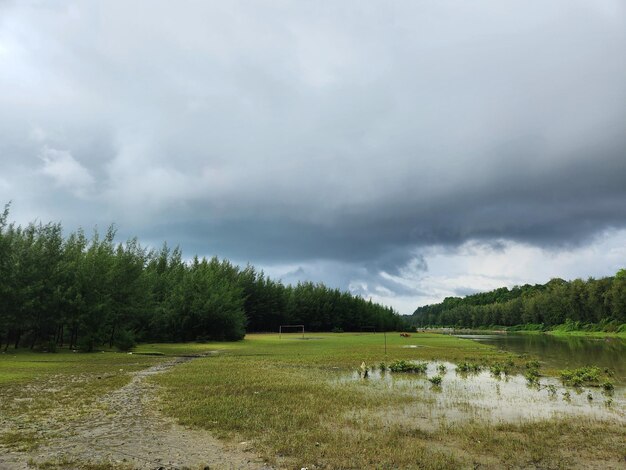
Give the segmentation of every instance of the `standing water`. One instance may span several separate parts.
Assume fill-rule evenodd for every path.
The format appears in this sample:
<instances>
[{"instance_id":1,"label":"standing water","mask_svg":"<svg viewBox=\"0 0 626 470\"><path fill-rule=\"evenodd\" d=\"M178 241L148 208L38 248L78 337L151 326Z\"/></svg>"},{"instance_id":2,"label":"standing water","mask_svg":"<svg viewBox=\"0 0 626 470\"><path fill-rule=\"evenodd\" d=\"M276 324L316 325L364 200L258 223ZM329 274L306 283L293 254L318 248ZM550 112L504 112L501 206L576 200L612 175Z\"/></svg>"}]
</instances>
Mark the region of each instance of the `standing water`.
<instances>
[{"instance_id":1,"label":"standing water","mask_svg":"<svg viewBox=\"0 0 626 470\"><path fill-rule=\"evenodd\" d=\"M557 377L542 376L537 384L529 383L523 375L494 375L487 366L475 373L461 373L455 364L436 361L428 363L426 370L422 374L393 373L374 368L365 379L359 372L339 375L335 384L357 384L377 393L392 393L415 396L416 400L400 408L381 409L374 417L383 424L405 420L414 423L419 422L428 427L441 423L475 420L493 422L518 422L574 415L583 417L603 419L626 423L626 341L617 338L597 339L574 337L558 337L542 334L499 334L490 332L479 334L460 334L456 336L495 346L500 349L517 355L524 354L538 358L544 368L560 370L591 366L610 369L613 373L614 391L605 391L600 387L572 387L564 385ZM433 386L429 379L436 375L440 376L441 386Z\"/></svg>"},{"instance_id":2,"label":"standing water","mask_svg":"<svg viewBox=\"0 0 626 470\"><path fill-rule=\"evenodd\" d=\"M545 334L500 334L491 332L487 334L460 334L455 336L471 339L486 344L492 345L502 350L518 354L527 354L538 357L540 361L550 368L559 369L569 369L587 366L597 366L601 368L607 368L613 371L615 383L626 385L626 340L615 338L558 337Z\"/></svg>"}]
</instances>

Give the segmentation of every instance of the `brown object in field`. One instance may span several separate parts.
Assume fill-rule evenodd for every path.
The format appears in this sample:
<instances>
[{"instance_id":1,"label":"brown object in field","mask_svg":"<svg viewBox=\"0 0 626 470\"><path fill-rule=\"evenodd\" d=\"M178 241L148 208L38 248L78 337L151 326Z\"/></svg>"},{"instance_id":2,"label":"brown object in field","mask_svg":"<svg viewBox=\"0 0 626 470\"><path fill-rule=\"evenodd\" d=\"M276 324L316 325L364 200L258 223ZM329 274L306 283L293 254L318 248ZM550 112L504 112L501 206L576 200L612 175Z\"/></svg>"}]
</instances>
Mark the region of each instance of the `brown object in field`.
<instances>
[{"instance_id":1,"label":"brown object in field","mask_svg":"<svg viewBox=\"0 0 626 470\"><path fill-rule=\"evenodd\" d=\"M411 336L409 333L400 333L400 336L403 337L407 337L407 338Z\"/></svg>"}]
</instances>

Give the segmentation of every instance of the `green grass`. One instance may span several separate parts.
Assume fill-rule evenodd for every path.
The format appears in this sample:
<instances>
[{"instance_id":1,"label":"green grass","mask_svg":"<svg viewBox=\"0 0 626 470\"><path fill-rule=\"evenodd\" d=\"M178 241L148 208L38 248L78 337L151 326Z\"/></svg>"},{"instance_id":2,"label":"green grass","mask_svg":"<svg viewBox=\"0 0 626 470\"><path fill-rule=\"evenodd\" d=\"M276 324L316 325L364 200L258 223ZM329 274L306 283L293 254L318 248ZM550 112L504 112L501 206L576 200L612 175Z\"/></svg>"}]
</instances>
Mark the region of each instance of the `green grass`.
<instances>
[{"instance_id":1,"label":"green grass","mask_svg":"<svg viewBox=\"0 0 626 470\"><path fill-rule=\"evenodd\" d=\"M382 386L371 387L366 380L341 380L355 373L363 361L371 370L400 361L469 363L490 371L505 366L513 373L524 371L530 358L522 358L473 341L429 333L414 334L409 338L402 338L396 333L387 333L387 351L384 334L313 334L305 341L294 335L248 335L244 341L229 343L149 344L139 345L132 354L110 352L85 354L66 351L50 354L21 351L0 355L0 453L4 449L29 451L51 436L50 430L68 427L98 405L98 397L127 384L133 373L176 355L206 355L148 379L161 385L159 408L185 425L208 429L219 437L236 442L249 441L260 456L282 468L442 468L513 468L517 467L564 468L573 466L618 467L626 458L626 428L613 423L571 418L552 419L533 423L491 425L474 419L460 423L384 419L412 409L412 416L427 415L437 403L421 396L417 390L390 390ZM102 464L52 460L38 463L39 468L98 468ZM447 387L445 375L441 387Z\"/></svg>"},{"instance_id":2,"label":"green grass","mask_svg":"<svg viewBox=\"0 0 626 470\"><path fill-rule=\"evenodd\" d=\"M581 337L598 338L613 337L622 338L626 339L626 331L618 332L589 331L570 331L556 330L552 330L545 333L556 336L571 337Z\"/></svg>"},{"instance_id":3,"label":"green grass","mask_svg":"<svg viewBox=\"0 0 626 470\"><path fill-rule=\"evenodd\" d=\"M331 334L310 334L318 339L300 340L294 338L279 340L277 335L248 335L244 341L227 345L216 343L205 347L220 350L220 354L190 362L154 379L162 386L162 409L185 425L206 428L224 438L252 441L256 452L268 461L289 467L346 468L473 468L478 462L487 467L567 467L580 462L581 455L593 463L623 459L624 449L616 445L626 437L626 431L616 424L591 422L581 424L574 418L548 420L535 424L496 426L474 421L442 427L403 420L392 422L381 420L381 415L408 407L418 407L426 413L433 402L416 402L415 394L399 393L367 385L366 381L341 381L336 378L356 371L363 361L370 367L399 360L412 361L442 360L483 365L504 364L518 371L525 369L525 360L478 343L453 337L425 333L402 339L398 334L388 334L386 355L383 335ZM587 440L580 439L580 432L591 437Z\"/></svg>"}]
</instances>

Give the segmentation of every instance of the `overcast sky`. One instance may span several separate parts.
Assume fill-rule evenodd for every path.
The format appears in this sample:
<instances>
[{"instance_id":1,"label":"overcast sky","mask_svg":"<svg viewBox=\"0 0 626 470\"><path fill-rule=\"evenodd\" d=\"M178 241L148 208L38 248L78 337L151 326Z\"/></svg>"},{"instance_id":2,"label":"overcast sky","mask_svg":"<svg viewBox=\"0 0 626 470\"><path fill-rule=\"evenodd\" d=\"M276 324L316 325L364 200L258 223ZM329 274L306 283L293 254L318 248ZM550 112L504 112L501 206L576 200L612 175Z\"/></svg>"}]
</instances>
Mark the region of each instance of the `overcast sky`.
<instances>
[{"instance_id":1,"label":"overcast sky","mask_svg":"<svg viewBox=\"0 0 626 470\"><path fill-rule=\"evenodd\" d=\"M24 224L32 220L61 221L67 229L118 224L120 238L136 235L146 245L180 244L185 255L224 256L240 264L252 263L288 283L303 280L321 281L394 306L402 313L411 313L416 306L495 287L567 278L611 275L626 264L626 4L623 0L417 1L130 1L76 2L0 0L0 204L12 200L12 219Z\"/></svg>"}]
</instances>

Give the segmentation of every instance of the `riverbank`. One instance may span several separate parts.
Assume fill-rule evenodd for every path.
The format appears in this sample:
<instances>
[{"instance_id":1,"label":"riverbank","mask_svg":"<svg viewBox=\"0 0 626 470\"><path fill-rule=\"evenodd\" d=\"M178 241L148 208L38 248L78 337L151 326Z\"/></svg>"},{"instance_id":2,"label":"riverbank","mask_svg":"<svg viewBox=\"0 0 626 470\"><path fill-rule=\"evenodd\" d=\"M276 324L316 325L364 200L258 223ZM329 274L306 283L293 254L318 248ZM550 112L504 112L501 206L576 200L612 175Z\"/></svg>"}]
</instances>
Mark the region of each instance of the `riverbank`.
<instances>
[{"instance_id":1,"label":"riverbank","mask_svg":"<svg viewBox=\"0 0 626 470\"><path fill-rule=\"evenodd\" d=\"M573 331L552 330L544 333L556 336L586 337L593 338L619 338L626 339L626 331L618 332L589 331Z\"/></svg>"},{"instance_id":2,"label":"riverbank","mask_svg":"<svg viewBox=\"0 0 626 470\"><path fill-rule=\"evenodd\" d=\"M615 331L599 331L593 330L593 325L588 329L567 329L563 324L550 329L534 328L536 327L524 328L525 324L511 327L493 325L485 328L436 328L418 329L418 331L422 331L449 334L469 334L473 333L496 334L505 334L509 333L531 335L540 335L544 334L556 336L571 337L604 338L619 338L626 339L626 327L623 325Z\"/></svg>"}]
</instances>

